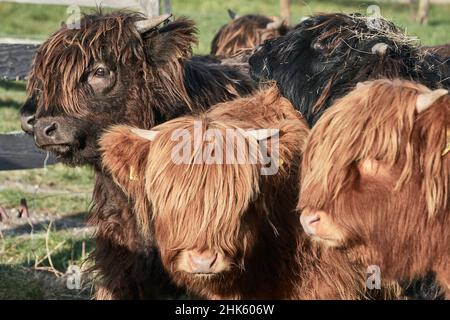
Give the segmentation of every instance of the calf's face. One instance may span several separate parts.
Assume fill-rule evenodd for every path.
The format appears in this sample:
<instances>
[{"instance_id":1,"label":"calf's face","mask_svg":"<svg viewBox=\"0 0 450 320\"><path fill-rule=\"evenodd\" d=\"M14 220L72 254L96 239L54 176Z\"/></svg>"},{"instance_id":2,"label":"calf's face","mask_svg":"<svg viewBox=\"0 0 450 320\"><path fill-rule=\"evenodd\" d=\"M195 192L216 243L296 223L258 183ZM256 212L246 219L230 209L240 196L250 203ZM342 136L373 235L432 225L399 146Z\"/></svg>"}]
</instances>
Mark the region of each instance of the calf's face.
<instances>
[{"instance_id":1,"label":"calf's face","mask_svg":"<svg viewBox=\"0 0 450 320\"><path fill-rule=\"evenodd\" d=\"M448 241L449 193L450 162L449 157L450 100L446 90L431 90L410 82L380 80L362 84L328 110L313 129L307 145L303 164L302 189L298 208L302 211L301 222L305 232L324 245L345 248L371 263L383 265L384 271L392 275L410 276L407 270L420 259L427 265L429 258L438 252L439 243ZM441 234L438 242L436 232Z\"/></svg>"},{"instance_id":2,"label":"calf's face","mask_svg":"<svg viewBox=\"0 0 450 320\"><path fill-rule=\"evenodd\" d=\"M171 33L177 33L176 27L158 33L157 26L167 20L167 16L146 21L138 14L115 13L107 15L99 14L85 15L80 22L80 28L74 29L64 26L47 40L37 52L28 82L28 98L21 111L21 123L24 131L33 135L37 146L54 153L67 164L96 164L100 158L97 141L104 129L113 124L127 123L142 127L151 127L160 115L160 111L151 106L151 102L158 99L158 90L152 70L159 67L170 65L172 60L177 60L188 55L191 41L186 41L176 47L176 36L170 39ZM151 85L155 86L155 92L151 92Z\"/></svg>"},{"instance_id":3,"label":"calf's face","mask_svg":"<svg viewBox=\"0 0 450 320\"><path fill-rule=\"evenodd\" d=\"M156 242L164 265L177 281L200 284L204 281L219 281L225 277L232 278L244 272L246 257L252 252L254 244L265 229L260 226L267 224L268 209L260 202L260 165L251 160L252 151L259 152L257 139L261 138L259 130L247 131L240 129L234 132L236 140L226 140L226 124L204 121L215 131L205 129L205 141L196 142L192 117L184 117L164 123L149 131L132 129L114 128L102 137L103 162L116 180L133 199L140 194L146 195L136 200L138 214L143 216L151 214L152 225ZM227 162L225 157L227 150L233 150L240 163ZM134 181L130 181L130 167L133 172ZM180 153L184 153L182 159L176 158ZM215 158L222 150L223 157ZM127 141L127 146L122 145L120 141ZM143 207L139 207L145 202L149 203ZM232 141L239 141L235 146Z\"/></svg>"}]
</instances>

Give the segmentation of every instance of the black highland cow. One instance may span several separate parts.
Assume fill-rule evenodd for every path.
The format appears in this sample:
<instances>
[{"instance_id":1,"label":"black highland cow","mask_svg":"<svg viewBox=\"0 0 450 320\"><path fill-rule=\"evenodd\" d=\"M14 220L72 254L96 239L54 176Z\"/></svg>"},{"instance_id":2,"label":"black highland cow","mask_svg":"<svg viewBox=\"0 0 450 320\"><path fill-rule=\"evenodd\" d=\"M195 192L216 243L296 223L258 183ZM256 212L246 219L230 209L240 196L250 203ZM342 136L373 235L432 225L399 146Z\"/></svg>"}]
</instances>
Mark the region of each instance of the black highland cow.
<instances>
[{"instance_id":1,"label":"black highland cow","mask_svg":"<svg viewBox=\"0 0 450 320\"><path fill-rule=\"evenodd\" d=\"M268 40L254 52L249 61L252 77L257 81L275 80L284 96L288 98L298 110L302 112L311 126L317 121L325 109L329 107L335 99L343 96L359 82L380 78L400 78L417 81L431 88L450 88L450 63L440 56L419 46L392 23L382 19L375 20L358 15L334 14L319 14L302 22L286 35L275 39Z\"/></svg>"}]
</instances>

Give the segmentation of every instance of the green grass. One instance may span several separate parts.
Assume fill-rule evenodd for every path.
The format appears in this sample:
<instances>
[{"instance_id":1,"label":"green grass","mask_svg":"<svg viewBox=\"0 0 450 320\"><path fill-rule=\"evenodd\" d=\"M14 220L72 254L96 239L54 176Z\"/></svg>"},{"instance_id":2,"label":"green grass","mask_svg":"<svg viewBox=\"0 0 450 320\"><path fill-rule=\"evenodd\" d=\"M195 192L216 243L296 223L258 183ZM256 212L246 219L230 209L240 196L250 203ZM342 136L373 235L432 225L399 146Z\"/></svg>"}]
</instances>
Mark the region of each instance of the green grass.
<instances>
[{"instance_id":1,"label":"green grass","mask_svg":"<svg viewBox=\"0 0 450 320\"><path fill-rule=\"evenodd\" d=\"M69 214L73 212L86 212L89 207L91 197L93 173L91 168L86 167L74 168L69 168L59 163L58 165L50 166L46 170L40 169L26 170L22 170L7 172L0 172L0 205L8 209L17 208L21 198L27 199L30 209L39 214Z\"/></svg>"},{"instance_id":2,"label":"green grass","mask_svg":"<svg viewBox=\"0 0 450 320\"><path fill-rule=\"evenodd\" d=\"M71 264L86 269L86 257L92 250L94 246L90 236L82 233L75 235L69 231L52 229L47 238L47 231L34 234L24 234L12 237L6 237L0 243L0 299L60 299L64 298L71 299L90 299L90 292L66 289L66 279L63 275ZM59 277L55 277L54 273L39 271L46 268L58 273ZM51 253L52 268L47 254ZM89 280L89 276L83 275L83 281ZM83 243L85 248L83 253Z\"/></svg>"},{"instance_id":3,"label":"green grass","mask_svg":"<svg viewBox=\"0 0 450 320\"><path fill-rule=\"evenodd\" d=\"M22 171L0 172L0 205L10 210L17 207L21 198L26 198L33 214L54 217L61 220L75 216L81 219L88 209L93 182L93 171L88 168L69 168L62 165L54 165L45 170L41 169ZM36 272L33 268L36 257L41 258L46 255L46 225L37 225L34 233L22 232L0 239L0 299L80 298L79 293L69 292L59 285L51 285L52 282L59 283L51 273ZM315 0L313 1L292 1L292 22L296 23L304 16L319 12L355 12L366 13L369 5L376 4L380 7L382 15L404 28L408 34L419 37L424 45L434 45L450 42L450 5L431 5L429 25L423 27L413 21L417 9L416 5L410 5L358 0ZM279 15L279 0L230 0L226 1L208 0L172 0L172 8L175 16L186 16L194 20L198 26L200 43L194 51L200 54L205 54L209 52L211 40L219 28L230 20L226 11L229 7L239 14L256 13L271 15ZM60 24L67 19L66 6L30 5L7 3L0 3L0 37L11 37L44 40L59 28ZM49 239L49 247L53 248L63 242L62 246L52 254L52 260L56 269L62 272L66 270L69 264L81 265L81 243L85 240L87 253L92 250L93 244L88 235L75 232L69 229L52 229ZM0 81L0 132L20 131L18 111L26 98L24 82L8 82ZM49 260L43 259L41 266L49 266ZM84 7L83 11L93 11Z\"/></svg>"},{"instance_id":4,"label":"green grass","mask_svg":"<svg viewBox=\"0 0 450 320\"><path fill-rule=\"evenodd\" d=\"M88 167L84 167L70 168L61 164L56 164L58 165L49 166L47 170L39 169L35 169L23 171L0 172L0 181L8 185L19 184L19 183L33 187L39 184L41 188L51 189L53 188L57 188L61 191L62 190L74 192L87 192L91 190L92 186L93 170ZM26 175L22 175L22 172L26 172Z\"/></svg>"},{"instance_id":5,"label":"green grass","mask_svg":"<svg viewBox=\"0 0 450 320\"><path fill-rule=\"evenodd\" d=\"M1 256L0 263L16 265L20 265L26 267L30 267L34 266L36 261L42 261L38 266L46 267L50 266L49 260L45 258L47 254L46 247L46 231L32 235L28 234L5 238L0 247L0 254ZM84 262L82 255L82 243L85 242L85 254L87 255L93 248L93 241L87 238L88 235L79 234L75 235L64 230L55 231L53 227L48 238L48 242L49 250L57 249L51 253L51 257L54 268L59 271L64 273L70 265L75 264L81 266Z\"/></svg>"},{"instance_id":6,"label":"green grass","mask_svg":"<svg viewBox=\"0 0 450 320\"><path fill-rule=\"evenodd\" d=\"M0 132L7 132L20 130L19 118L18 111L21 106L26 99L25 86L25 82L12 82L0 81Z\"/></svg>"}]
</instances>

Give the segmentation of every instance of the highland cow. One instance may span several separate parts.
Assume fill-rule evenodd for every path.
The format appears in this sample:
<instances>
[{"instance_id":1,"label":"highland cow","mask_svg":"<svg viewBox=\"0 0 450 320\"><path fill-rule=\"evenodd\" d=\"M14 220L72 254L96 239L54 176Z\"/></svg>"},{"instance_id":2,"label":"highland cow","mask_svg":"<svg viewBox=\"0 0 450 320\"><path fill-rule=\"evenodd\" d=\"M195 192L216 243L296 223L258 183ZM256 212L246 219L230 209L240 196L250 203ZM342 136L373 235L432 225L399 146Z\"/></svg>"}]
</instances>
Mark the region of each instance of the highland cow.
<instances>
[{"instance_id":1,"label":"highland cow","mask_svg":"<svg viewBox=\"0 0 450 320\"><path fill-rule=\"evenodd\" d=\"M406 280L425 275L428 271L434 271L438 280L446 292L446 297L450 298L450 200L450 97L447 90L437 89L433 91L422 85L404 80L377 80L363 83L328 109L313 128L305 150L302 168L301 194L298 209L302 211L301 222L306 232L326 246L347 249L350 255L368 265L378 265L381 269L381 274L385 279Z\"/></svg>"},{"instance_id":2,"label":"highland cow","mask_svg":"<svg viewBox=\"0 0 450 320\"><path fill-rule=\"evenodd\" d=\"M211 55L220 57L221 58L233 58L242 51L251 50L264 42L265 40L278 37L287 33L290 28L286 25L284 21L277 17L269 17L261 15L257 15L251 14L238 17L238 16L229 14L233 20L229 23L221 27L221 28L212 40L211 49Z\"/></svg>"},{"instance_id":3,"label":"highland cow","mask_svg":"<svg viewBox=\"0 0 450 320\"><path fill-rule=\"evenodd\" d=\"M182 18L168 23L168 16L148 20L139 14L121 12L109 14L98 13L84 16L80 22L80 28L74 29L64 26L47 40L38 50L28 82L28 99L22 109L22 126L25 131L33 134L37 145L43 149L53 152L64 162L71 165L92 165L95 169L95 185L89 223L97 227L96 246L93 257L103 283L96 296L102 298L121 299L163 297L174 292L164 274L151 238L142 239L139 234L134 213L127 197L101 168L97 139L108 125L121 123L147 129L172 118L198 110L203 110L214 104L248 94L253 90L254 85L250 78L234 68L211 62L206 68L199 60L190 60L193 45L197 40L193 22Z\"/></svg>"},{"instance_id":4,"label":"highland cow","mask_svg":"<svg viewBox=\"0 0 450 320\"><path fill-rule=\"evenodd\" d=\"M450 43L448 44L435 46L431 46L425 47L427 49L440 55L445 58L450 59Z\"/></svg>"},{"instance_id":5,"label":"highland cow","mask_svg":"<svg viewBox=\"0 0 450 320\"><path fill-rule=\"evenodd\" d=\"M187 287L188 291L201 297L212 299L357 299L366 297L364 274L343 255L337 252L322 253L304 236L295 209L298 192L297 181L304 142L309 131L307 125L293 106L272 87L252 96L217 105L205 114L181 117L155 127L151 131L137 129L127 126L115 126L102 136L100 144L103 152L103 163L120 186L134 201L144 232L153 224L155 238L164 267L178 285ZM277 170L267 172L262 170L270 164L277 164ZM186 161L179 161L180 151Z\"/></svg>"},{"instance_id":6,"label":"highland cow","mask_svg":"<svg viewBox=\"0 0 450 320\"><path fill-rule=\"evenodd\" d=\"M400 78L417 81L431 88L450 88L450 63L445 63L446 59L428 50L422 48L392 23L381 18L377 19L356 15L334 14L321 14L304 20L286 35L267 41L254 52L249 61L252 75L258 81L276 80L281 91L305 117L308 123L313 126L323 113L336 99L345 95L359 82L380 78Z\"/></svg>"}]
</instances>

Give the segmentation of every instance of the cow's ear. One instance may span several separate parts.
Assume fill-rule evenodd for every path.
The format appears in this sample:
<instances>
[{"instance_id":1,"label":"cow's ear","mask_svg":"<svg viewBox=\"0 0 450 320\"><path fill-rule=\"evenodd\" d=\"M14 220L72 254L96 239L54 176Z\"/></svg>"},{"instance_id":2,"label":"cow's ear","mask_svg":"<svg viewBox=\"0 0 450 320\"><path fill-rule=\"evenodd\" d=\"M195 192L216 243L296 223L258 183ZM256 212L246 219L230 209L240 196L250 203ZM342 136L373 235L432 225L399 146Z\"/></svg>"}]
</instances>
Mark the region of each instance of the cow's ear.
<instances>
[{"instance_id":1,"label":"cow's ear","mask_svg":"<svg viewBox=\"0 0 450 320\"><path fill-rule=\"evenodd\" d=\"M145 49L145 53L148 60L157 65L162 65L175 60L173 59L188 58L192 55L192 46L198 42L196 34L197 32L193 21L184 18L180 18L163 26L158 29L151 29L147 32L141 33Z\"/></svg>"},{"instance_id":2,"label":"cow's ear","mask_svg":"<svg viewBox=\"0 0 450 320\"><path fill-rule=\"evenodd\" d=\"M416 109L417 113L420 113L426 110L430 107L440 98L448 94L448 90L442 89L436 89L438 90L431 91L418 95L416 102Z\"/></svg>"},{"instance_id":3,"label":"cow's ear","mask_svg":"<svg viewBox=\"0 0 450 320\"><path fill-rule=\"evenodd\" d=\"M112 127L100 138L100 146L102 153L102 162L104 167L111 175L116 183L122 188L124 192L131 196L136 194L144 187L144 177L146 169L147 161L151 146L151 139L148 138L155 135L151 134L144 135L143 132L153 132L151 131L142 130L122 125Z\"/></svg>"}]
</instances>

